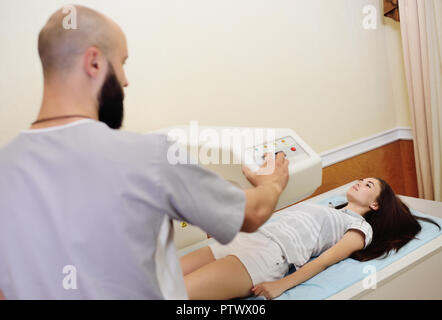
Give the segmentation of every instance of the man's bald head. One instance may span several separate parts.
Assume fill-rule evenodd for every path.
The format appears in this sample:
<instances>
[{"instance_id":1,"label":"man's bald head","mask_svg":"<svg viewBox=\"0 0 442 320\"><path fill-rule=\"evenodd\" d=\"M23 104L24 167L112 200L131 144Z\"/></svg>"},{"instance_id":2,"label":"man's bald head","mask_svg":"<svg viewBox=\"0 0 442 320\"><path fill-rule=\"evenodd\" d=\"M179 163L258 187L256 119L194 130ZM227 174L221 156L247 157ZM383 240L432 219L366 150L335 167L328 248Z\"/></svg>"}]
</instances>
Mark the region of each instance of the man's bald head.
<instances>
[{"instance_id":1,"label":"man's bald head","mask_svg":"<svg viewBox=\"0 0 442 320\"><path fill-rule=\"evenodd\" d=\"M121 37L125 38L120 28L110 19L95 10L82 6L74 6L76 13L76 29L69 29L65 28L66 23L63 23L68 14L63 13L63 9L57 10L49 19L40 32L38 42L38 49L45 77L61 71L65 72L71 69L76 57L83 54L89 47L97 47L105 57L110 61L115 53L116 48L121 45Z\"/></svg>"},{"instance_id":2,"label":"man's bald head","mask_svg":"<svg viewBox=\"0 0 442 320\"><path fill-rule=\"evenodd\" d=\"M129 86L123 66L127 57L127 46L125 37L121 29L111 20L95 10L80 6L69 6L71 13L67 14L61 9L53 13L39 35L38 47L45 79L42 108L48 114L72 114L89 115L105 123L110 127L116 129L121 127L124 113L123 106L124 94L123 87Z\"/></svg>"}]
</instances>

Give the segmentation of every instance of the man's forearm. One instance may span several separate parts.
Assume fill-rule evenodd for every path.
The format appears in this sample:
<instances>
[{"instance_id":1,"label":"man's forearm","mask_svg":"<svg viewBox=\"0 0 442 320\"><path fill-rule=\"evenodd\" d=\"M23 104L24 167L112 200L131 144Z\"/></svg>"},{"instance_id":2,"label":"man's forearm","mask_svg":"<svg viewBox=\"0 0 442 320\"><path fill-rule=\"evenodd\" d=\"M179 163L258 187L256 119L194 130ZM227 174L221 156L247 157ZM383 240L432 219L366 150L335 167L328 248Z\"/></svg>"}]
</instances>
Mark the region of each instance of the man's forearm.
<instances>
[{"instance_id":1,"label":"man's forearm","mask_svg":"<svg viewBox=\"0 0 442 320\"><path fill-rule=\"evenodd\" d=\"M281 191L278 186L274 184L268 183L249 189L244 190L246 194L246 203L245 216L251 220L250 228L246 228L245 232L253 232L269 219L273 212L278 200Z\"/></svg>"},{"instance_id":2,"label":"man's forearm","mask_svg":"<svg viewBox=\"0 0 442 320\"><path fill-rule=\"evenodd\" d=\"M268 184L261 185L255 188L259 205L259 207L263 209L262 215L262 219L264 219L263 223L270 217L273 212L275 208L281 192L280 188L275 184L268 183Z\"/></svg>"}]
</instances>

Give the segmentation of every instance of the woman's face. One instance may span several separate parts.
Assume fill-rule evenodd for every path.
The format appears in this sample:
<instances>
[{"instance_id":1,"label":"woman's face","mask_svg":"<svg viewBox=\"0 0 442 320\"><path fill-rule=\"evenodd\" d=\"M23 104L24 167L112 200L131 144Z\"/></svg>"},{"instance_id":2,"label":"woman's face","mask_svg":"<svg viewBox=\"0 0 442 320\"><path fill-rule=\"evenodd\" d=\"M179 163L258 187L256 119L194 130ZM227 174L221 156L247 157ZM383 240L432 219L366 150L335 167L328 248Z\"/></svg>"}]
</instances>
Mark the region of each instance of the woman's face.
<instances>
[{"instance_id":1,"label":"woman's face","mask_svg":"<svg viewBox=\"0 0 442 320\"><path fill-rule=\"evenodd\" d=\"M347 191L347 198L349 202L352 202L372 210L378 210L379 206L376 200L380 194L381 190L381 185L379 181L375 178L364 178L366 179L361 179L355 184Z\"/></svg>"}]
</instances>

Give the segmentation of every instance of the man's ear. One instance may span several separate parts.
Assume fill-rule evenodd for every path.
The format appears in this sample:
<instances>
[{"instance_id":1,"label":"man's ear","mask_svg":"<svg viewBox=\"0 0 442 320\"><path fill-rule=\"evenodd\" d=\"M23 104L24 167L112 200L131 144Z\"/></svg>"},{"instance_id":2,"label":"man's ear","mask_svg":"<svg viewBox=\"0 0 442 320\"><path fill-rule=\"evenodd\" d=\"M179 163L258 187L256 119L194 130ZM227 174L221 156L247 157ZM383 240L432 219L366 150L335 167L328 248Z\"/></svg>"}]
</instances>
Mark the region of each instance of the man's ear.
<instances>
[{"instance_id":1,"label":"man's ear","mask_svg":"<svg viewBox=\"0 0 442 320\"><path fill-rule=\"evenodd\" d=\"M104 65L102 62L101 56L101 52L98 48L94 47L88 47L83 57L84 69L86 73L89 77L96 77L104 67Z\"/></svg>"}]
</instances>

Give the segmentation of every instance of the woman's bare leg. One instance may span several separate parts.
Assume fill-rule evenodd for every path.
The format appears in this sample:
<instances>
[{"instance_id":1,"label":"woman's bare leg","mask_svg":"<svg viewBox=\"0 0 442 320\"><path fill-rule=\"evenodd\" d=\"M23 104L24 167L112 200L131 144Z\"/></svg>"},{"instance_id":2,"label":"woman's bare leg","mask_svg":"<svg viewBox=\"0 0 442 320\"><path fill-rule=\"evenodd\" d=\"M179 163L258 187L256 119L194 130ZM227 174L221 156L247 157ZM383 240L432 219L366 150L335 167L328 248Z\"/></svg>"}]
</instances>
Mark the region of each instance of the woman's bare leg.
<instances>
[{"instance_id":1,"label":"woman's bare leg","mask_svg":"<svg viewBox=\"0 0 442 320\"><path fill-rule=\"evenodd\" d=\"M189 299L207 300L214 299L222 300L249 296L251 293L252 281L246 269L237 257L230 255L205 265L198 269L186 275L184 279Z\"/></svg>"},{"instance_id":2,"label":"woman's bare leg","mask_svg":"<svg viewBox=\"0 0 442 320\"><path fill-rule=\"evenodd\" d=\"M210 248L207 246L202 248L201 248L183 256L180 259L181 266L184 276L190 273L211 262L215 261L215 259Z\"/></svg>"}]
</instances>

